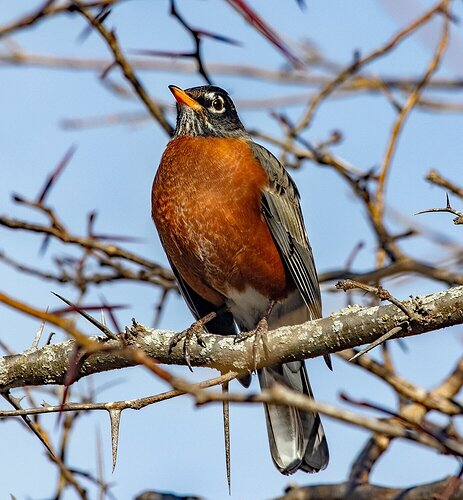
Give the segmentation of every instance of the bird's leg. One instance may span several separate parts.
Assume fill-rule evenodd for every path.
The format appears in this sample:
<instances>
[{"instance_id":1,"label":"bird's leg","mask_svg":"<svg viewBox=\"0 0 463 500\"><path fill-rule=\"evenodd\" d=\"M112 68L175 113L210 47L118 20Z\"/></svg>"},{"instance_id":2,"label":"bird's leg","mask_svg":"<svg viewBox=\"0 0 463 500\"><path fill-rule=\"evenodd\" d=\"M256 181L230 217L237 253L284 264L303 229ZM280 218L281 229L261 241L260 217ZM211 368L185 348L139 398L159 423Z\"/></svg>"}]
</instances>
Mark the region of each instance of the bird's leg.
<instances>
[{"instance_id":1,"label":"bird's leg","mask_svg":"<svg viewBox=\"0 0 463 500\"><path fill-rule=\"evenodd\" d=\"M202 347L207 347L203 337L204 329L205 325L227 309L226 307L222 307L215 311L214 311L197 320L189 327L176 335L171 339L168 352L171 353L173 349L179 342L183 340L183 351L185 360L190 371L193 371L191 366L190 357L190 350L191 340L195 337L198 344Z\"/></svg>"},{"instance_id":2,"label":"bird's leg","mask_svg":"<svg viewBox=\"0 0 463 500\"><path fill-rule=\"evenodd\" d=\"M254 371L256 371L257 363L257 350L259 342L263 342L262 343L265 349L267 346L268 319L276 303L276 300L271 300L261 319L259 321L255 329L248 332L243 332L236 335L234 342L240 342L247 339L247 338L254 337L253 346L253 357Z\"/></svg>"}]
</instances>

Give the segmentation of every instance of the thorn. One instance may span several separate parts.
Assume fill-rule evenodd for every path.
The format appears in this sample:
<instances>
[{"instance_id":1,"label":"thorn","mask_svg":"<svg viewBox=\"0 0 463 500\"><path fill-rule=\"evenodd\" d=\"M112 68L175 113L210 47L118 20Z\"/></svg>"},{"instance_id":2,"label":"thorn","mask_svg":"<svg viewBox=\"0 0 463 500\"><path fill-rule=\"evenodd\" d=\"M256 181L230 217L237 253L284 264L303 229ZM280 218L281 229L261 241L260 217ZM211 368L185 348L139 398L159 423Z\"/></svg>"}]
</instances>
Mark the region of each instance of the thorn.
<instances>
[{"instance_id":1,"label":"thorn","mask_svg":"<svg viewBox=\"0 0 463 500\"><path fill-rule=\"evenodd\" d=\"M112 462L113 466L111 471L114 472L116 464L117 459L118 443L119 437L120 421L122 410L113 410L109 410L111 428L111 435L112 457Z\"/></svg>"},{"instance_id":2,"label":"thorn","mask_svg":"<svg viewBox=\"0 0 463 500\"><path fill-rule=\"evenodd\" d=\"M451 209L452 208L450 204L449 197L448 193L446 193L446 207L447 209Z\"/></svg>"},{"instance_id":3,"label":"thorn","mask_svg":"<svg viewBox=\"0 0 463 500\"><path fill-rule=\"evenodd\" d=\"M358 358L365 354L371 350L384 342L397 333L398 333L402 330L402 326L398 326L393 328L378 339L372 343L364 349L358 352L352 357L349 360L349 362L355 361Z\"/></svg>"},{"instance_id":4,"label":"thorn","mask_svg":"<svg viewBox=\"0 0 463 500\"><path fill-rule=\"evenodd\" d=\"M410 350L408 346L403 339L400 338L395 340L397 340L397 343L401 349L403 353L407 354L411 351Z\"/></svg>"},{"instance_id":5,"label":"thorn","mask_svg":"<svg viewBox=\"0 0 463 500\"><path fill-rule=\"evenodd\" d=\"M12 403L13 403L19 407L21 403L25 397L25 395L18 397L13 396L10 392L9 397L10 399Z\"/></svg>"},{"instance_id":6,"label":"thorn","mask_svg":"<svg viewBox=\"0 0 463 500\"><path fill-rule=\"evenodd\" d=\"M97 214L98 213L94 210L89 212L87 222L87 233L89 238L94 238L93 230Z\"/></svg>"},{"instance_id":7,"label":"thorn","mask_svg":"<svg viewBox=\"0 0 463 500\"><path fill-rule=\"evenodd\" d=\"M100 314L100 323L104 326L106 327L106 322L104 313L104 309L101 309Z\"/></svg>"},{"instance_id":8,"label":"thorn","mask_svg":"<svg viewBox=\"0 0 463 500\"><path fill-rule=\"evenodd\" d=\"M68 305L72 307L82 316L104 333L108 338L113 340L117 340L117 336L112 333L106 326L99 322L86 312L82 310L76 305L58 294L54 292L50 292Z\"/></svg>"},{"instance_id":9,"label":"thorn","mask_svg":"<svg viewBox=\"0 0 463 500\"><path fill-rule=\"evenodd\" d=\"M231 497L231 470L230 447L230 429L229 406L229 402L224 400L222 404L223 408L224 439L225 451L226 465L226 469L228 489L229 494ZM222 386L222 390L223 394L228 394L228 387L229 383L225 382Z\"/></svg>"},{"instance_id":10,"label":"thorn","mask_svg":"<svg viewBox=\"0 0 463 500\"><path fill-rule=\"evenodd\" d=\"M25 199L23 196L16 193L14 193L10 196L12 196L12 200L17 203L24 203Z\"/></svg>"},{"instance_id":11,"label":"thorn","mask_svg":"<svg viewBox=\"0 0 463 500\"><path fill-rule=\"evenodd\" d=\"M330 354L323 355L325 363L329 369L330 371L334 371L333 370L332 362Z\"/></svg>"},{"instance_id":12,"label":"thorn","mask_svg":"<svg viewBox=\"0 0 463 500\"><path fill-rule=\"evenodd\" d=\"M39 248L38 255L40 256L44 256L48 248L51 239L49 235L46 235L43 240Z\"/></svg>"},{"instance_id":13,"label":"thorn","mask_svg":"<svg viewBox=\"0 0 463 500\"><path fill-rule=\"evenodd\" d=\"M103 307L104 306L108 313L109 319L111 320L116 332L118 332L118 333L122 331L120 325L119 325L116 317L112 309L106 302L106 301L105 297L101 294L100 295L100 299L102 303ZM112 332L107 328L106 327L107 332L111 333L114 337L114 339L118 339L118 335L112 334Z\"/></svg>"},{"instance_id":14,"label":"thorn","mask_svg":"<svg viewBox=\"0 0 463 500\"><path fill-rule=\"evenodd\" d=\"M70 161L74 155L78 147L73 143L53 171L49 175L46 180L45 184L37 198L36 202L39 204L43 203L49 191L61 173Z\"/></svg>"},{"instance_id":15,"label":"thorn","mask_svg":"<svg viewBox=\"0 0 463 500\"><path fill-rule=\"evenodd\" d=\"M31 349L36 350L40 341L46 322L47 321L43 320L35 336L31 346ZM48 313L48 306L46 309L46 313Z\"/></svg>"}]
</instances>

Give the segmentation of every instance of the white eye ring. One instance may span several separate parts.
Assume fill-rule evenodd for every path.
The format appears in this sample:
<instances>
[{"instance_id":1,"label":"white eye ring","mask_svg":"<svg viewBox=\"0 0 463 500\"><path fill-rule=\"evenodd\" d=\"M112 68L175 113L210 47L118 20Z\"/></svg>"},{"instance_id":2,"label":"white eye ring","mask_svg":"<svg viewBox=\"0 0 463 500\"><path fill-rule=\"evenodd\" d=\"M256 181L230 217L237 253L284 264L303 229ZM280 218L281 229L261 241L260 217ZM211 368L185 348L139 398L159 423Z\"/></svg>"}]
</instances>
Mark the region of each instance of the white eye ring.
<instances>
[{"instance_id":1,"label":"white eye ring","mask_svg":"<svg viewBox=\"0 0 463 500\"><path fill-rule=\"evenodd\" d=\"M211 109L212 111L216 113L223 113L225 110L225 104L223 99L221 96L217 96L212 100Z\"/></svg>"}]
</instances>

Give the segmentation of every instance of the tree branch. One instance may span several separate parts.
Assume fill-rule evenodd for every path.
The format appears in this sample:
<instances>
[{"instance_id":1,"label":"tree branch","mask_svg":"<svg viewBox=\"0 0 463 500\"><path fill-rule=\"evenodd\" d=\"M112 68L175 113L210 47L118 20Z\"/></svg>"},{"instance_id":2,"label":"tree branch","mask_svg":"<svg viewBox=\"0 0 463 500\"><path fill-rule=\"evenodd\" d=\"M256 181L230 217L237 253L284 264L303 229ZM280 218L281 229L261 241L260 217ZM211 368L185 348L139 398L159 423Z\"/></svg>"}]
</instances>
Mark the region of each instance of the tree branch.
<instances>
[{"instance_id":1,"label":"tree branch","mask_svg":"<svg viewBox=\"0 0 463 500\"><path fill-rule=\"evenodd\" d=\"M277 500L320 500L328 498L335 499L353 498L358 499L367 499L374 498L377 500L391 500L399 498L405 500L415 500L427 498L443 498L443 494L448 488L453 486L455 478L451 477L436 482L402 488L386 487L370 484L351 485L353 483L347 482L336 484L320 484L297 487L289 487L283 496L274 499ZM459 498L463 493L463 482L457 480L452 492L452 498Z\"/></svg>"},{"instance_id":2,"label":"tree branch","mask_svg":"<svg viewBox=\"0 0 463 500\"><path fill-rule=\"evenodd\" d=\"M335 313L326 318L299 325L284 327L269 333L265 355L260 345L257 354L257 368L294 360L316 357L373 342L393 328L408 323L408 327L399 332L395 337L411 336L463 323L463 285L435 294L415 298L405 302L406 307L421 315L422 321L410 321L404 313L394 305L366 308L358 306L352 306ZM76 343L72 340L66 342L26 351L20 354L0 358L0 391L16 387L50 384L63 384ZM232 336L205 335L206 348L202 348L197 345L191 345L191 365L216 368L223 373L230 371L245 373L254 367L252 340L236 344ZM175 332L149 329L135 323L124 335L128 343L143 350L146 354L157 359L160 363L185 365L181 346L176 348L169 355L169 343ZM122 347L118 341L105 341L104 346L105 351L89 354L76 375L76 380L91 374L136 365L135 361L115 352Z\"/></svg>"}]
</instances>

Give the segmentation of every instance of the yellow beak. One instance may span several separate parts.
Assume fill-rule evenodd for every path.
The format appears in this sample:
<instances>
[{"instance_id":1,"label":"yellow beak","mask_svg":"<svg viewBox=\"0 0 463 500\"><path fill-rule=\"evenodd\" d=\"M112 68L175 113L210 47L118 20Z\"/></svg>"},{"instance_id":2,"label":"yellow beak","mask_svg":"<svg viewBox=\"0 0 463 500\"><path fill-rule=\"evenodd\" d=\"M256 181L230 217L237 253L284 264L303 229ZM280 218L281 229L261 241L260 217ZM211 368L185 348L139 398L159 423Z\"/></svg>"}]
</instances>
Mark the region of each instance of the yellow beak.
<instances>
[{"instance_id":1,"label":"yellow beak","mask_svg":"<svg viewBox=\"0 0 463 500\"><path fill-rule=\"evenodd\" d=\"M202 106L195 100L188 95L185 91L178 87L170 84L169 88L178 103L183 104L189 107L195 111L198 111L202 109Z\"/></svg>"}]
</instances>

